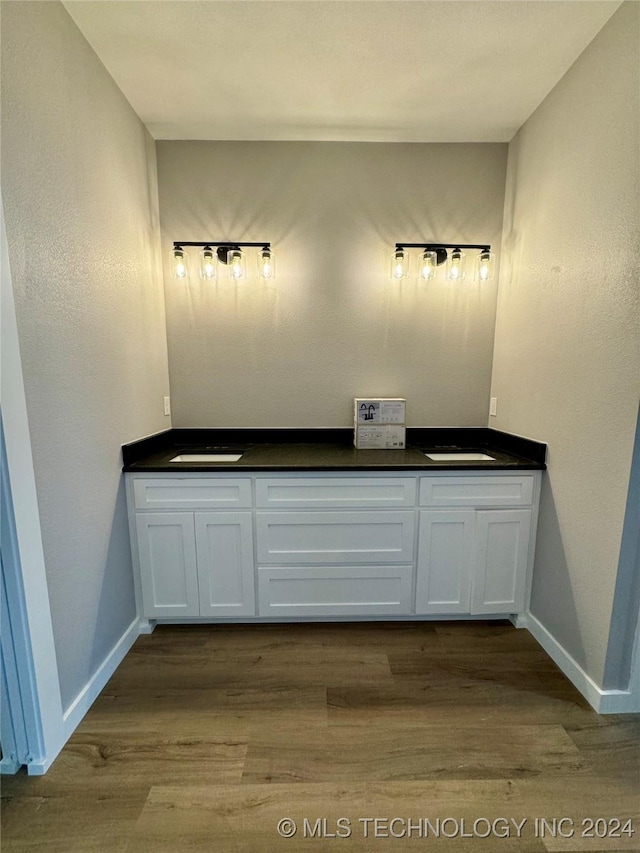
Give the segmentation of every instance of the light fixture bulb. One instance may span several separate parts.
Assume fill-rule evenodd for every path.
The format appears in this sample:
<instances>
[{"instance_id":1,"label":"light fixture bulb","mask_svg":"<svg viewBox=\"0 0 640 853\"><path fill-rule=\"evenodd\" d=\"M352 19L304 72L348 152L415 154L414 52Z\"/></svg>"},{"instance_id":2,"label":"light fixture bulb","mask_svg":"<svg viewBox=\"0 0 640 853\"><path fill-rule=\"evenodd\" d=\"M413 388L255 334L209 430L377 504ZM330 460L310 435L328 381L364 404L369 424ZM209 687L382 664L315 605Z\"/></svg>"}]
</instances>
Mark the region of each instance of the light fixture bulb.
<instances>
[{"instance_id":1,"label":"light fixture bulb","mask_svg":"<svg viewBox=\"0 0 640 853\"><path fill-rule=\"evenodd\" d=\"M174 248L171 255L173 275L176 279L183 280L188 278L188 265L186 253L182 248Z\"/></svg>"},{"instance_id":2,"label":"light fixture bulb","mask_svg":"<svg viewBox=\"0 0 640 853\"><path fill-rule=\"evenodd\" d=\"M229 250L227 262L229 267L229 273L232 280L237 281L242 280L245 274L244 265L244 259L242 251L240 248L233 248Z\"/></svg>"},{"instance_id":3,"label":"light fixture bulb","mask_svg":"<svg viewBox=\"0 0 640 853\"><path fill-rule=\"evenodd\" d=\"M265 279L273 280L275 277L275 259L273 253L269 247L265 246L260 251L258 257L258 268L259 276Z\"/></svg>"},{"instance_id":4,"label":"light fixture bulb","mask_svg":"<svg viewBox=\"0 0 640 853\"><path fill-rule=\"evenodd\" d=\"M489 281L493 278L495 269L495 254L488 249L480 251L476 263L476 271L474 277L476 281L483 282Z\"/></svg>"},{"instance_id":5,"label":"light fixture bulb","mask_svg":"<svg viewBox=\"0 0 640 853\"><path fill-rule=\"evenodd\" d=\"M210 246L206 246L200 253L200 277L204 280L215 280L216 276L216 258L213 250Z\"/></svg>"},{"instance_id":6,"label":"light fixture bulb","mask_svg":"<svg viewBox=\"0 0 640 853\"><path fill-rule=\"evenodd\" d=\"M424 250L420 257L420 265L418 275L420 281L426 281L435 279L437 274L437 252L430 250Z\"/></svg>"},{"instance_id":7,"label":"light fixture bulb","mask_svg":"<svg viewBox=\"0 0 640 853\"><path fill-rule=\"evenodd\" d=\"M465 275L465 253L458 248L454 248L450 254L448 260L447 279L453 281L459 281L463 279Z\"/></svg>"},{"instance_id":8,"label":"light fixture bulb","mask_svg":"<svg viewBox=\"0 0 640 853\"><path fill-rule=\"evenodd\" d=\"M391 266L391 276L392 280L400 280L408 275L408 270L409 266L407 253L401 248L396 248L393 254Z\"/></svg>"}]
</instances>

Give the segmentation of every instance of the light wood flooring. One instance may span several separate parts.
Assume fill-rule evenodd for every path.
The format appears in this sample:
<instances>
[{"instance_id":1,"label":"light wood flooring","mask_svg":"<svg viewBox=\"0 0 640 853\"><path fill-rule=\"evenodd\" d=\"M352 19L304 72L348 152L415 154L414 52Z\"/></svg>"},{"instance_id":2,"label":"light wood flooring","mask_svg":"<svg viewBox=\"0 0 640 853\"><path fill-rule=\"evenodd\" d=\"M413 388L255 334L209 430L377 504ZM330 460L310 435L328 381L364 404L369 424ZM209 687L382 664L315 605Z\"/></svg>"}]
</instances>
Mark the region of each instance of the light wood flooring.
<instances>
[{"instance_id":1,"label":"light wood flooring","mask_svg":"<svg viewBox=\"0 0 640 853\"><path fill-rule=\"evenodd\" d=\"M158 627L152 636L140 638L45 777L2 777L2 850L59 853L252 853L256 851L441 851L445 853L526 853L640 850L640 715L597 716L527 632L504 622L440 622ZM615 819L633 819L635 836L582 838L588 819L604 819L593 830L616 836ZM564 819L562 835L536 832L535 819ZM294 838L280 837L276 825L286 817L298 824Z\"/></svg>"}]
</instances>

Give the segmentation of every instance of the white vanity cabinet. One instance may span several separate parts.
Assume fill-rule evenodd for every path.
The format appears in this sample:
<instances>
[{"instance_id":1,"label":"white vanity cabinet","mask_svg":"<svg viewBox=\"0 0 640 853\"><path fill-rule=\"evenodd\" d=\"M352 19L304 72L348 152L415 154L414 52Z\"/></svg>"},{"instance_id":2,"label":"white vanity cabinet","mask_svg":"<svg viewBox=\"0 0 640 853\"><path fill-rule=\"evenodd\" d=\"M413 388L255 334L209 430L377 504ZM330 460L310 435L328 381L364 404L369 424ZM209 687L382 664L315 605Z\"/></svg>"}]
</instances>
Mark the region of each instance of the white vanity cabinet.
<instances>
[{"instance_id":1,"label":"white vanity cabinet","mask_svg":"<svg viewBox=\"0 0 640 853\"><path fill-rule=\"evenodd\" d=\"M415 614L513 614L525 610L528 580L533 556L532 522L537 509L540 472L523 472L485 476L452 474L443 476L422 477L420 487L420 513Z\"/></svg>"},{"instance_id":2,"label":"white vanity cabinet","mask_svg":"<svg viewBox=\"0 0 640 853\"><path fill-rule=\"evenodd\" d=\"M516 614L526 610L533 555L541 472L537 470L451 471L424 472L420 471L351 472L251 473L127 473L127 491L139 608L145 618L172 621L299 618L405 618Z\"/></svg>"},{"instance_id":3,"label":"white vanity cabinet","mask_svg":"<svg viewBox=\"0 0 640 853\"><path fill-rule=\"evenodd\" d=\"M234 480L206 478L195 476L178 478L129 475L128 491L134 560L137 555L142 616L149 618L230 617L255 615L253 528L251 506L251 479Z\"/></svg>"}]
</instances>

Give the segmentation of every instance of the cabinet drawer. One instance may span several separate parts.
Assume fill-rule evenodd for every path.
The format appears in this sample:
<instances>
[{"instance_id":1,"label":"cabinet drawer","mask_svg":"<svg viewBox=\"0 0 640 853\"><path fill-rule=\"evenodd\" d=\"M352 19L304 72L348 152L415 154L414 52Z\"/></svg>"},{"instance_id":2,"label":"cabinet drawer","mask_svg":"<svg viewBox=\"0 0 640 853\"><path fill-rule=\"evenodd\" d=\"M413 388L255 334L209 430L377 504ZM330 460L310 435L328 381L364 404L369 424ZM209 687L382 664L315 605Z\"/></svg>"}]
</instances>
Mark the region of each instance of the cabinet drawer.
<instances>
[{"instance_id":1,"label":"cabinet drawer","mask_svg":"<svg viewBox=\"0 0 640 853\"><path fill-rule=\"evenodd\" d=\"M420 505L445 507L466 506L480 507L489 506L516 506L531 505L533 497L533 483L534 479L532 475L520 475L522 476L444 477L422 477L420 485Z\"/></svg>"},{"instance_id":2,"label":"cabinet drawer","mask_svg":"<svg viewBox=\"0 0 640 853\"><path fill-rule=\"evenodd\" d=\"M195 478L191 479L171 477L166 479L133 479L134 502L136 509L179 509L229 507L251 507L251 481L247 479L217 479Z\"/></svg>"},{"instance_id":3,"label":"cabinet drawer","mask_svg":"<svg viewBox=\"0 0 640 853\"><path fill-rule=\"evenodd\" d=\"M415 505L416 480L412 478L365 478L323 477L302 479L298 478L268 479L257 479L256 484L257 507L272 508L375 507L402 507Z\"/></svg>"},{"instance_id":4,"label":"cabinet drawer","mask_svg":"<svg viewBox=\"0 0 640 853\"><path fill-rule=\"evenodd\" d=\"M259 616L346 616L369 614L388 615L408 615L411 611L412 570L410 566L334 566L313 568L295 567L278 568L268 567L258 569Z\"/></svg>"},{"instance_id":5,"label":"cabinet drawer","mask_svg":"<svg viewBox=\"0 0 640 853\"><path fill-rule=\"evenodd\" d=\"M414 513L410 511L364 511L354 512L257 512L257 551L259 563L284 564L383 563L412 562L414 547Z\"/></svg>"}]
</instances>

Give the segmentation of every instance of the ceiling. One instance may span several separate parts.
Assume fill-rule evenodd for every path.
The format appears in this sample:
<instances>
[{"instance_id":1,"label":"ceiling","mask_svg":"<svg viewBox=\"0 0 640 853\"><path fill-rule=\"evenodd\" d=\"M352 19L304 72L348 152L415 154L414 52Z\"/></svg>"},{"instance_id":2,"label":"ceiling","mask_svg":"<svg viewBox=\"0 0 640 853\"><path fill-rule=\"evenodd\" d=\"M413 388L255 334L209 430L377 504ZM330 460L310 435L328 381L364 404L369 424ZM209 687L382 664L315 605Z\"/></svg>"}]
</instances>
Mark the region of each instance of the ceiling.
<instances>
[{"instance_id":1,"label":"ceiling","mask_svg":"<svg viewBox=\"0 0 640 853\"><path fill-rule=\"evenodd\" d=\"M509 141L619 6L617 0L323 0L66 0L64 5L155 139L384 141L429 142Z\"/></svg>"}]
</instances>

